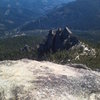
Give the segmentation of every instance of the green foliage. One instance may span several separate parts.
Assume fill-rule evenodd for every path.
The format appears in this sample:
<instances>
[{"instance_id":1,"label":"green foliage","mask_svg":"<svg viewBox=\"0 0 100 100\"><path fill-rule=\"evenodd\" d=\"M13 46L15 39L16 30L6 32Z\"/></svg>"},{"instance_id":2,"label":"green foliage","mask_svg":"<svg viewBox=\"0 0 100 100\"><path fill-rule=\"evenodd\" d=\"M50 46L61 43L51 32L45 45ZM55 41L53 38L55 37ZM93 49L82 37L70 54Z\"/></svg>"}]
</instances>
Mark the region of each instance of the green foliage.
<instances>
[{"instance_id":1,"label":"green foliage","mask_svg":"<svg viewBox=\"0 0 100 100\"><path fill-rule=\"evenodd\" d=\"M78 54L82 53L82 50L81 49L77 49L66 51L66 50L55 52L57 53L51 53L53 52L44 55L42 59L53 62L62 64L66 64L69 63L67 64L72 63L83 64L88 66L89 67L93 69L97 69L96 68L100 69L100 48L99 47L97 48L96 44L95 46L96 52L96 56L86 55L80 55L79 59L75 59Z\"/></svg>"},{"instance_id":2,"label":"green foliage","mask_svg":"<svg viewBox=\"0 0 100 100\"><path fill-rule=\"evenodd\" d=\"M94 55L94 57L90 55L80 55L80 59L75 59L78 54L82 53L83 49L79 49L75 48L67 51L68 50L58 51L54 53L52 51L49 53L47 53L41 56L41 54L40 56L37 50L37 45L42 41L44 37L40 35L34 35L32 36L24 36L11 38L1 39L0 42L0 60L13 60L26 58L38 60L44 60L53 62L58 63L64 64L71 63L75 63L84 64L93 69L98 68L100 69L100 43L96 44L94 42L94 44L87 41L83 41L87 44L93 48L95 48L96 52L96 58ZM28 45L32 48L31 49L30 51L21 51L20 49L24 47L26 43Z\"/></svg>"},{"instance_id":3,"label":"green foliage","mask_svg":"<svg viewBox=\"0 0 100 100\"><path fill-rule=\"evenodd\" d=\"M66 50L62 51L59 51L55 53L51 53L53 52L46 54L44 54L43 58L46 60L52 61L58 63L59 63L63 62L69 59L70 57L70 56Z\"/></svg>"},{"instance_id":4,"label":"green foliage","mask_svg":"<svg viewBox=\"0 0 100 100\"><path fill-rule=\"evenodd\" d=\"M35 50L37 45L42 41L42 37L36 36L23 36L21 37L17 37L11 38L1 39L0 42L0 60L3 60L14 59L12 60L16 59L27 58L31 58L32 59L34 55L34 59L36 56L36 52L38 51ZM30 46L32 49L31 48L30 52L22 51L21 50L22 47L23 49L26 44Z\"/></svg>"},{"instance_id":5,"label":"green foliage","mask_svg":"<svg viewBox=\"0 0 100 100\"><path fill-rule=\"evenodd\" d=\"M96 57L86 56L80 56L80 60L76 61L73 62L77 63L81 63L84 64L93 69L98 68L100 69L100 49L99 49L95 52L97 52L96 55Z\"/></svg>"}]
</instances>

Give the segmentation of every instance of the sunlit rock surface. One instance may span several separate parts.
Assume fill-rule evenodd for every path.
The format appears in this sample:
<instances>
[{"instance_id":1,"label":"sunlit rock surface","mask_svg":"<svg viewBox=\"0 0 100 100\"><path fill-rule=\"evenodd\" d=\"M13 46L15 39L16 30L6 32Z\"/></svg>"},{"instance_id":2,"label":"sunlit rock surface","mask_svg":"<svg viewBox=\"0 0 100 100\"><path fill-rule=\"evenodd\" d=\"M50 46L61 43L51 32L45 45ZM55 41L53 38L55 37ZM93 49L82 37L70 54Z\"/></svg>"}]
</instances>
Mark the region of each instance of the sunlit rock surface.
<instances>
[{"instance_id":1,"label":"sunlit rock surface","mask_svg":"<svg viewBox=\"0 0 100 100\"><path fill-rule=\"evenodd\" d=\"M49 62L40 62L32 60L24 59L23 60L13 61L1 61L0 64L0 100L100 100L100 73L98 72L93 71L89 70L76 68L70 67L67 65L60 65Z\"/></svg>"}]
</instances>

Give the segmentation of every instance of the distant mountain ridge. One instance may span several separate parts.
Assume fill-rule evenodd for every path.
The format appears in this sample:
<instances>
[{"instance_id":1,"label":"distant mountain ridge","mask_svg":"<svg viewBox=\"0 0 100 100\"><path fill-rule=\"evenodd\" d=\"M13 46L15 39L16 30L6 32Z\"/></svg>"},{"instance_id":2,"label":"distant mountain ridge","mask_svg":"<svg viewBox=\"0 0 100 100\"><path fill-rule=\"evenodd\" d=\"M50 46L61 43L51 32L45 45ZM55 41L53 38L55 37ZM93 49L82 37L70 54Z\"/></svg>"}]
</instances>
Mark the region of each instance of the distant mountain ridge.
<instances>
[{"instance_id":1,"label":"distant mountain ridge","mask_svg":"<svg viewBox=\"0 0 100 100\"><path fill-rule=\"evenodd\" d=\"M69 3L65 5L64 6L53 10L44 17L41 18L34 22L30 22L30 23L24 26L23 26L22 30L26 30L41 29L48 29L52 28L63 27L67 26L71 28L71 29L80 30L100 30L100 0L76 0L76 1Z\"/></svg>"},{"instance_id":2,"label":"distant mountain ridge","mask_svg":"<svg viewBox=\"0 0 100 100\"><path fill-rule=\"evenodd\" d=\"M64 3L66 3L70 1L74 1L72 0L56 0L58 1L54 0L0 0L0 30L10 30L20 26L21 25L28 21L34 20L40 17L41 16L45 15L46 12L54 7L58 5L60 5Z\"/></svg>"}]
</instances>

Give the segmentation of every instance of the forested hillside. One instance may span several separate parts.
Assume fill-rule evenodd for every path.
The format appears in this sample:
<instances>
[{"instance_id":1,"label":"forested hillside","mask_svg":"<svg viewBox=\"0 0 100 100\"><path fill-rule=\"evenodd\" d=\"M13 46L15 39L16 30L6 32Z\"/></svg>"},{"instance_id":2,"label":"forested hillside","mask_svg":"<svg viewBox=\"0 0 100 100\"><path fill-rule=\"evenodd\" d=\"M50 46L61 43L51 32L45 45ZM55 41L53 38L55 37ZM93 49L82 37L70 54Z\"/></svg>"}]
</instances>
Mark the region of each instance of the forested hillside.
<instances>
[{"instance_id":1,"label":"forested hillside","mask_svg":"<svg viewBox=\"0 0 100 100\"><path fill-rule=\"evenodd\" d=\"M54 28L59 27L63 27L68 26L72 29L77 30L99 30L100 28L100 0L76 0L76 1L69 3L59 8L55 9L54 9L44 17L38 19L37 21L28 23L27 25L23 26L22 30L26 30L41 29Z\"/></svg>"},{"instance_id":2,"label":"forested hillside","mask_svg":"<svg viewBox=\"0 0 100 100\"><path fill-rule=\"evenodd\" d=\"M59 7L60 6L64 3L67 3L74 0L56 0L58 1L54 0L0 0L0 34L4 31L6 31L14 29L21 26L26 23L32 21L33 21L40 17L45 15L50 10L57 6Z\"/></svg>"}]
</instances>

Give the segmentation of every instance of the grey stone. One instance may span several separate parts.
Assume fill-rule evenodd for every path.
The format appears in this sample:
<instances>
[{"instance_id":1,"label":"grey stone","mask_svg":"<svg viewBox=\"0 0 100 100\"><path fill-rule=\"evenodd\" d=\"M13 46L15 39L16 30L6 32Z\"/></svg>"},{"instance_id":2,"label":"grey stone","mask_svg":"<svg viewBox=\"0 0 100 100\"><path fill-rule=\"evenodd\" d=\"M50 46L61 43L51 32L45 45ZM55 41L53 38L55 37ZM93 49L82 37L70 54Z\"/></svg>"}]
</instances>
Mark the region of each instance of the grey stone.
<instances>
[{"instance_id":1,"label":"grey stone","mask_svg":"<svg viewBox=\"0 0 100 100\"><path fill-rule=\"evenodd\" d=\"M52 30L50 30L45 42L43 43L45 44L40 44L39 49L40 52L47 52L51 51L56 52L56 51L66 49L67 50L71 48L80 42L79 41L74 35L73 37L73 35L69 28L67 26L63 31L61 28L57 28L59 29L55 32Z\"/></svg>"}]
</instances>

